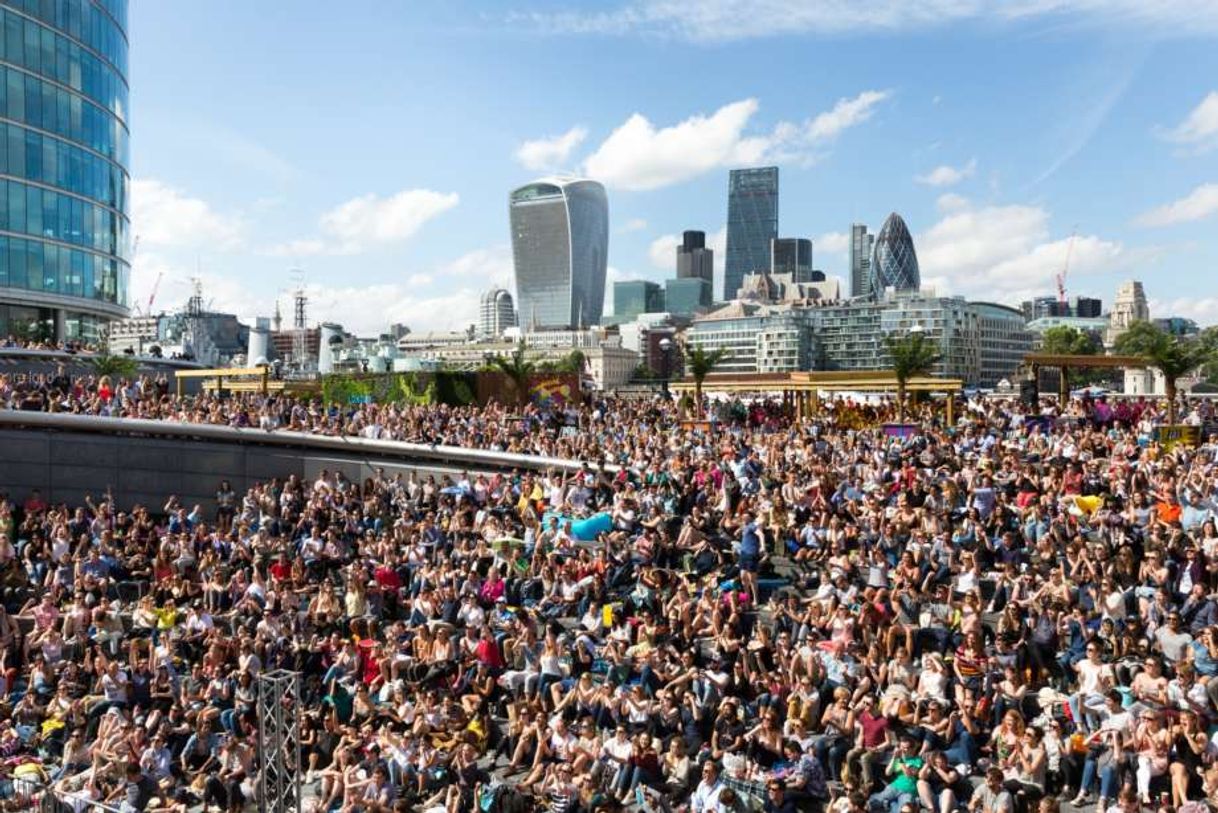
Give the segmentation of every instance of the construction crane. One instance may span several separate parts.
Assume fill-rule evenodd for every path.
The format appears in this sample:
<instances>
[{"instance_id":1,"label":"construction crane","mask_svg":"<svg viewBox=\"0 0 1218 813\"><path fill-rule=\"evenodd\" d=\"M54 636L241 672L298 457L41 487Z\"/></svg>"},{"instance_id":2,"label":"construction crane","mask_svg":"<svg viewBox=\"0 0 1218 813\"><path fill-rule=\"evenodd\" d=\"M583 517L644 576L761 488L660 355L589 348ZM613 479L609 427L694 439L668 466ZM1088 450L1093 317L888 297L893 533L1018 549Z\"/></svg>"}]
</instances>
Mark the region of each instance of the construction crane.
<instances>
[{"instance_id":1,"label":"construction crane","mask_svg":"<svg viewBox=\"0 0 1218 813\"><path fill-rule=\"evenodd\" d=\"M152 315L152 308L159 289L159 286L163 277L163 271L159 272L149 295L145 312L145 315L150 316Z\"/></svg>"},{"instance_id":2,"label":"construction crane","mask_svg":"<svg viewBox=\"0 0 1218 813\"><path fill-rule=\"evenodd\" d=\"M1063 308L1067 305L1065 285L1077 232L1077 227L1074 228L1068 243L1067 252L1064 265L1062 269L1056 276L1056 282L1059 298L1059 303Z\"/></svg>"}]
</instances>

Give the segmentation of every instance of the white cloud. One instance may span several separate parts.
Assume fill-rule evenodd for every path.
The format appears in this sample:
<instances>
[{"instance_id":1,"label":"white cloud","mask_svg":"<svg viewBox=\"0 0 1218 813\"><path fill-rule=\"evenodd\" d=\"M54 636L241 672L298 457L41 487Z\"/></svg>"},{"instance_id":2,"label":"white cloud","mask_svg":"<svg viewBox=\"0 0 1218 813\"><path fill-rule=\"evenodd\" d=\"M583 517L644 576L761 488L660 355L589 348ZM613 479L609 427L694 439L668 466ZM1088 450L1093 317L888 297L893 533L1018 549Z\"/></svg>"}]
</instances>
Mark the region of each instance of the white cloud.
<instances>
[{"instance_id":1,"label":"white cloud","mask_svg":"<svg viewBox=\"0 0 1218 813\"><path fill-rule=\"evenodd\" d=\"M618 229L618 233L624 234L644 230L648 225L646 220L641 218L632 218Z\"/></svg>"},{"instance_id":2,"label":"white cloud","mask_svg":"<svg viewBox=\"0 0 1218 813\"><path fill-rule=\"evenodd\" d=\"M1170 141L1203 150L1218 146L1218 91L1211 91L1189 114L1177 127L1162 133L1163 137Z\"/></svg>"},{"instance_id":3,"label":"white cloud","mask_svg":"<svg viewBox=\"0 0 1218 813\"><path fill-rule=\"evenodd\" d=\"M337 287L325 286L307 286L311 314L317 318L336 322L359 335L379 334L391 323L404 323L414 331L460 330L477 321L478 305L483 290L469 286L437 292L420 291L410 285L388 283L384 284Z\"/></svg>"},{"instance_id":4,"label":"white cloud","mask_svg":"<svg viewBox=\"0 0 1218 813\"><path fill-rule=\"evenodd\" d=\"M946 213L960 210L966 208L970 205L970 201L965 197L955 193L946 193L939 196L936 200L936 207L942 213Z\"/></svg>"},{"instance_id":5,"label":"white cloud","mask_svg":"<svg viewBox=\"0 0 1218 813\"><path fill-rule=\"evenodd\" d=\"M263 249L261 253L267 256L280 257L299 258L323 254L329 252L329 247L325 241L314 238L304 238L273 245Z\"/></svg>"},{"instance_id":6,"label":"white cloud","mask_svg":"<svg viewBox=\"0 0 1218 813\"><path fill-rule=\"evenodd\" d=\"M530 170L541 171L557 169L564 165L575 148L583 142L589 133L583 126L575 126L563 134L524 142L516 149L515 158L519 163Z\"/></svg>"},{"instance_id":7,"label":"white cloud","mask_svg":"<svg viewBox=\"0 0 1218 813\"><path fill-rule=\"evenodd\" d=\"M667 234L654 239L650 244L648 250L648 256L652 265L659 269L675 273L676 263L676 247L682 243L682 236L674 234Z\"/></svg>"},{"instance_id":8,"label":"white cloud","mask_svg":"<svg viewBox=\"0 0 1218 813\"><path fill-rule=\"evenodd\" d=\"M974 158L959 168L944 164L937 167L923 175L917 176L915 180L923 184L936 187L952 186L974 175L978 161Z\"/></svg>"},{"instance_id":9,"label":"white cloud","mask_svg":"<svg viewBox=\"0 0 1218 813\"><path fill-rule=\"evenodd\" d=\"M1199 186L1184 197L1141 214L1134 220L1137 225L1150 227L1171 225L1198 220L1218 213L1218 183L1207 183Z\"/></svg>"},{"instance_id":10,"label":"white cloud","mask_svg":"<svg viewBox=\"0 0 1218 813\"><path fill-rule=\"evenodd\" d=\"M431 268L409 274L405 282L362 286L308 286L311 318L335 321L362 336L378 333L394 322L406 323L414 331L441 330L460 330L477 320L480 295L493 285L512 288L512 265L510 248L504 244L473 250Z\"/></svg>"},{"instance_id":11,"label":"white cloud","mask_svg":"<svg viewBox=\"0 0 1218 813\"><path fill-rule=\"evenodd\" d=\"M890 91L866 90L854 97L839 99L832 108L798 124L781 120L768 134L748 133L749 124L759 108L758 100L749 98L727 104L709 115L696 114L676 124L658 128L642 114L635 113L609 135L584 162L584 173L611 186L632 191L650 190L689 180L713 169L775 161L792 161L805 164L814 162L825 145L846 130L870 119L879 103L889 97Z\"/></svg>"},{"instance_id":12,"label":"white cloud","mask_svg":"<svg viewBox=\"0 0 1218 813\"><path fill-rule=\"evenodd\" d=\"M709 116L695 115L678 124L658 129L643 115L636 113L614 131L585 161L585 171L589 176L616 187L631 190L648 190L687 180L715 168L735 163L752 163L764 153L753 140L744 136L744 129L759 106L754 98L726 104Z\"/></svg>"},{"instance_id":13,"label":"white cloud","mask_svg":"<svg viewBox=\"0 0 1218 813\"><path fill-rule=\"evenodd\" d=\"M512 280L514 269L510 244L500 244L491 247L474 249L435 268L431 273L434 278L443 281L454 279L477 279L482 281L487 289L493 285L508 287Z\"/></svg>"},{"instance_id":14,"label":"white cloud","mask_svg":"<svg viewBox=\"0 0 1218 813\"><path fill-rule=\"evenodd\" d=\"M386 198L370 194L351 199L324 213L318 220L320 235L295 239L265 247L258 252L264 256L298 258L321 255L357 254L378 245L390 244L408 239L430 220L455 207L459 201L458 193L441 193L426 189L407 189Z\"/></svg>"},{"instance_id":15,"label":"white cloud","mask_svg":"<svg viewBox=\"0 0 1218 813\"><path fill-rule=\"evenodd\" d=\"M337 241L344 252L350 253L359 251L372 244L381 244L402 241L412 236L428 221L457 205L459 198L456 193L441 193L426 189L407 189L385 198L370 193L341 204L323 215L320 220L321 229Z\"/></svg>"},{"instance_id":16,"label":"white cloud","mask_svg":"<svg viewBox=\"0 0 1218 813\"><path fill-rule=\"evenodd\" d=\"M866 121L873 115L875 106L891 94L887 91L868 90L853 98L840 98L831 110L821 113L806 124L804 136L815 141L830 140L835 138L844 130Z\"/></svg>"},{"instance_id":17,"label":"white cloud","mask_svg":"<svg viewBox=\"0 0 1218 813\"><path fill-rule=\"evenodd\" d=\"M1169 300L1149 299L1148 304L1152 316L1158 317L1179 316L1192 319L1202 328L1218 324L1218 297L1186 297Z\"/></svg>"},{"instance_id":18,"label":"white cloud","mask_svg":"<svg viewBox=\"0 0 1218 813\"><path fill-rule=\"evenodd\" d=\"M1071 277L1120 270L1142 258L1115 242L1092 235L1076 235L1071 249L1070 236L1054 238L1050 235L1048 211L1036 206L1012 205L974 208L966 204L948 213L924 233L914 238L925 285L944 293L948 292L1011 303L1051 290L1056 275L1064 266L1069 252Z\"/></svg>"},{"instance_id":19,"label":"white cloud","mask_svg":"<svg viewBox=\"0 0 1218 813\"><path fill-rule=\"evenodd\" d=\"M849 248L850 240L850 235L844 232L830 232L821 235L814 239L814 251L816 255L829 254L838 254L846 252Z\"/></svg>"},{"instance_id":20,"label":"white cloud","mask_svg":"<svg viewBox=\"0 0 1218 813\"><path fill-rule=\"evenodd\" d=\"M134 179L131 186L133 233L139 236L141 246L175 248L207 248L215 250L229 250L239 247L242 243L245 224L239 216L222 214L216 211L204 200L190 196L156 179Z\"/></svg>"},{"instance_id":21,"label":"white cloud","mask_svg":"<svg viewBox=\"0 0 1218 813\"><path fill-rule=\"evenodd\" d=\"M609 10L511 14L510 20L553 33L626 35L636 33L711 43L767 37L812 34L833 35L858 32L888 32L936 28L964 22L1009 23L1018 21L1079 23L1092 26L1133 28L1138 31L1180 36L1218 31L1218 6L1208 0L1160 0L1152 3L1145 0L924 0L915 4L904 0L872 0L868 2L810 2L806 0L631 0Z\"/></svg>"}]
</instances>

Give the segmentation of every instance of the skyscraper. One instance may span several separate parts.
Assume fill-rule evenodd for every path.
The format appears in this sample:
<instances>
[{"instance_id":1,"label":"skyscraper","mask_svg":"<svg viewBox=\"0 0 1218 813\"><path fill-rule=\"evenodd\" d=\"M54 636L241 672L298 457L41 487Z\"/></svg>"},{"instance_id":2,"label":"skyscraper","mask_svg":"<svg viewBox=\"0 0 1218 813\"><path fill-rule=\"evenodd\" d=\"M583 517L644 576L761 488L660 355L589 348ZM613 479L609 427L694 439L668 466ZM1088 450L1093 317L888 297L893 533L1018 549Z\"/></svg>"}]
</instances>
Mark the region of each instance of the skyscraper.
<instances>
[{"instance_id":1,"label":"skyscraper","mask_svg":"<svg viewBox=\"0 0 1218 813\"><path fill-rule=\"evenodd\" d=\"M850 297L858 297L868 295L870 259L872 254L874 242L874 235L869 234L866 224L856 223L851 225L850 242Z\"/></svg>"},{"instance_id":2,"label":"skyscraper","mask_svg":"<svg viewBox=\"0 0 1218 813\"><path fill-rule=\"evenodd\" d=\"M551 177L537 180L510 192L509 205L519 324L526 329L570 329L599 323L602 317L606 280L608 232L608 205L604 187L596 181L566 177Z\"/></svg>"},{"instance_id":3,"label":"skyscraper","mask_svg":"<svg viewBox=\"0 0 1218 813\"><path fill-rule=\"evenodd\" d=\"M517 322L512 296L509 292L497 286L493 287L483 294L480 305L480 312L478 337L484 339L497 338L501 336L507 328L516 326Z\"/></svg>"},{"instance_id":4,"label":"skyscraper","mask_svg":"<svg viewBox=\"0 0 1218 813\"><path fill-rule=\"evenodd\" d=\"M770 272L776 274L792 274L794 283L812 282L812 265L813 245L811 240L806 238L774 238L772 242Z\"/></svg>"},{"instance_id":5,"label":"skyscraper","mask_svg":"<svg viewBox=\"0 0 1218 813\"><path fill-rule=\"evenodd\" d=\"M682 244L676 248L677 262L677 279L700 278L705 280L709 283L713 283L713 250L705 247L705 233L701 231L688 230L683 233Z\"/></svg>"},{"instance_id":6,"label":"skyscraper","mask_svg":"<svg viewBox=\"0 0 1218 813\"><path fill-rule=\"evenodd\" d=\"M0 4L6 46L0 49L0 113L0 145L0 215L0 300L0 335L12 334L31 339L98 339L108 321L127 316L130 250L128 209L129 157L127 60L127 0L60 0L56 2L17 2L6 0Z\"/></svg>"},{"instance_id":7,"label":"skyscraper","mask_svg":"<svg viewBox=\"0 0 1218 813\"><path fill-rule=\"evenodd\" d=\"M724 301L733 298L747 274L766 271L771 265L771 241L778 236L778 167L773 167L730 170L729 181L728 214L724 281L721 296Z\"/></svg>"},{"instance_id":8,"label":"skyscraper","mask_svg":"<svg viewBox=\"0 0 1218 813\"><path fill-rule=\"evenodd\" d=\"M658 313L664 311L664 290L658 283L642 280L614 282L614 315L621 321L634 320L639 314L650 313Z\"/></svg>"},{"instance_id":9,"label":"skyscraper","mask_svg":"<svg viewBox=\"0 0 1218 813\"><path fill-rule=\"evenodd\" d=\"M869 294L877 295L889 287L899 291L920 289L920 273L916 253L910 233L903 219L895 212L889 215L876 238L869 270Z\"/></svg>"}]
</instances>

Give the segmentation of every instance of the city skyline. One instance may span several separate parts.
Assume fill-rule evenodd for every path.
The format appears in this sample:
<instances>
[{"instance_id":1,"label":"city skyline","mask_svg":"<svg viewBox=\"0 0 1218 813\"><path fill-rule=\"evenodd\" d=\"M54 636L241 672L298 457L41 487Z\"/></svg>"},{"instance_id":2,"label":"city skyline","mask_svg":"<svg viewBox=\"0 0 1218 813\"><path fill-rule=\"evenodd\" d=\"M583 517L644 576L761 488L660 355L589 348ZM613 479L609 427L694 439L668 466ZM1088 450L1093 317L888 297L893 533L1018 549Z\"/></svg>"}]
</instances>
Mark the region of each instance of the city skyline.
<instances>
[{"instance_id":1,"label":"city skyline","mask_svg":"<svg viewBox=\"0 0 1218 813\"><path fill-rule=\"evenodd\" d=\"M1214 12L1202 7L1185 28L1165 9L1134 19L1131 3L1095 3L1115 12L1001 14L992 3L931 23L886 10L869 21L790 14L785 24L759 12L744 26L719 3L693 3L687 26L653 15L644 27L615 5L529 8L458 2L407 16L386 2L357 7L335 27L319 25L305 2L283 15L224 0L209 5L139 3L132 7L133 234L140 237L129 299L142 308L157 278L163 276L155 309L181 304L197 274L214 304L247 318L266 314L294 283L289 268L304 268L312 321L333 320L364 334L401 321L417 330L459 328L477 321L479 296L494 282L514 290L505 194L547 171L577 170L607 185L611 215L608 280L668 278L682 230L703 229L722 269L728 169L774 164L783 173L780 235L812 237L817 267L848 282L850 223L866 223L875 234L889 210L902 212L916 244L924 283L940 292L1017 304L1027 296L1050 294L1077 225L1067 290L1108 300L1122 279L1143 279L1154 313L1218 322L1218 286L1197 271L1217 265L1218 91ZM324 68L306 55L321 51L340 58ZM559 68L590 53L579 72ZM746 59L761 46L767 60Z\"/></svg>"}]
</instances>

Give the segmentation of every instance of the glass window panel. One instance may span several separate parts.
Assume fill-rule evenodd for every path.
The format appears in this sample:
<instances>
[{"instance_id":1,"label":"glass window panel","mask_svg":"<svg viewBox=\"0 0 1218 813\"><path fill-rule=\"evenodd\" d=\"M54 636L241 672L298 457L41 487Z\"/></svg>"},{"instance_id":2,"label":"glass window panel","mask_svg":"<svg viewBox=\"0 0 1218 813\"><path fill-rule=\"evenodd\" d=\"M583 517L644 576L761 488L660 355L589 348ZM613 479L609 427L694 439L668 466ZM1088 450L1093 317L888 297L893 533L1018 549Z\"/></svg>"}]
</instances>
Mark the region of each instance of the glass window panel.
<instances>
[{"instance_id":1,"label":"glass window panel","mask_svg":"<svg viewBox=\"0 0 1218 813\"><path fill-rule=\"evenodd\" d=\"M15 183L10 183L8 189L9 229L13 231L22 232L26 231L25 202L25 187Z\"/></svg>"},{"instance_id":2,"label":"glass window panel","mask_svg":"<svg viewBox=\"0 0 1218 813\"><path fill-rule=\"evenodd\" d=\"M9 285L9 241L7 237L0 237L0 285Z\"/></svg>"},{"instance_id":3,"label":"glass window panel","mask_svg":"<svg viewBox=\"0 0 1218 813\"><path fill-rule=\"evenodd\" d=\"M42 200L42 191L36 187L25 187L26 199L26 215L27 219L25 232L32 235L43 235ZM47 225L52 228L53 235L53 222Z\"/></svg>"},{"instance_id":4,"label":"glass window panel","mask_svg":"<svg viewBox=\"0 0 1218 813\"><path fill-rule=\"evenodd\" d=\"M25 87L22 75L14 71L5 70L5 75L7 90L6 108L9 118L17 120L25 120Z\"/></svg>"}]
</instances>

